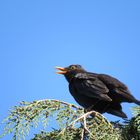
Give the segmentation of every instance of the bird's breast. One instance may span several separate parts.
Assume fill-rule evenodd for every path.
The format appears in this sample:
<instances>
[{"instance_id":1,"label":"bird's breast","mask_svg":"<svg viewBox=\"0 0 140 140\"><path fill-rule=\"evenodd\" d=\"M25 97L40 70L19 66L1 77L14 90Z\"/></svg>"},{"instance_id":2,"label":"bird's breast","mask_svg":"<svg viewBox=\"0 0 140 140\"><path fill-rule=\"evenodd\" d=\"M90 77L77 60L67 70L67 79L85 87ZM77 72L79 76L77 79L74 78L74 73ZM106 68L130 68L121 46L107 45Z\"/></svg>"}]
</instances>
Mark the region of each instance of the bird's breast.
<instances>
[{"instance_id":1,"label":"bird's breast","mask_svg":"<svg viewBox=\"0 0 140 140\"><path fill-rule=\"evenodd\" d=\"M69 84L69 89L71 94L78 103L79 104L85 108L87 108L91 106L92 105L94 105L92 104L98 100L96 99L94 99L82 94L80 94L75 86L71 84Z\"/></svg>"}]
</instances>

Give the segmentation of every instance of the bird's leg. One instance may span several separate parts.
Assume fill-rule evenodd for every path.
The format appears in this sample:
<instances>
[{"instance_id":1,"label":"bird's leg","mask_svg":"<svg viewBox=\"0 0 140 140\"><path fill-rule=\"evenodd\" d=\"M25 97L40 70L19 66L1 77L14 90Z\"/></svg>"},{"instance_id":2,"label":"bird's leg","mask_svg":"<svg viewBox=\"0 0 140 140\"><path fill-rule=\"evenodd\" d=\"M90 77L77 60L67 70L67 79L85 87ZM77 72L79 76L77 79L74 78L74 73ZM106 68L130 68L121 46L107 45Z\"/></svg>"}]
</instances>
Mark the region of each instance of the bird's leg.
<instances>
[{"instance_id":1,"label":"bird's leg","mask_svg":"<svg viewBox=\"0 0 140 140\"><path fill-rule=\"evenodd\" d=\"M84 110L85 113L91 111L94 106L95 105L92 105L87 108L85 109Z\"/></svg>"}]
</instances>

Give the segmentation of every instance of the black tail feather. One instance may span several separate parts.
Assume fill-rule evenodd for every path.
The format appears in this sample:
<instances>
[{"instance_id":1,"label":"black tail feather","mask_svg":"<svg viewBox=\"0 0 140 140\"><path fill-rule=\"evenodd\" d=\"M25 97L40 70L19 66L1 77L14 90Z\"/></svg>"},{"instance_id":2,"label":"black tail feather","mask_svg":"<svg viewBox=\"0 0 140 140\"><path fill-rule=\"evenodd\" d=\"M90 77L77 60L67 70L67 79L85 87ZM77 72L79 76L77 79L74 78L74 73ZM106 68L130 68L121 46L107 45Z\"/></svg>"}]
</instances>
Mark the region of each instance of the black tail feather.
<instances>
[{"instance_id":1,"label":"black tail feather","mask_svg":"<svg viewBox=\"0 0 140 140\"><path fill-rule=\"evenodd\" d=\"M107 111L109 113L116 116L123 118L127 118L127 115L121 110L112 110L114 109Z\"/></svg>"},{"instance_id":2,"label":"black tail feather","mask_svg":"<svg viewBox=\"0 0 140 140\"><path fill-rule=\"evenodd\" d=\"M140 101L139 100L135 100L135 103L138 105L140 105Z\"/></svg>"}]
</instances>

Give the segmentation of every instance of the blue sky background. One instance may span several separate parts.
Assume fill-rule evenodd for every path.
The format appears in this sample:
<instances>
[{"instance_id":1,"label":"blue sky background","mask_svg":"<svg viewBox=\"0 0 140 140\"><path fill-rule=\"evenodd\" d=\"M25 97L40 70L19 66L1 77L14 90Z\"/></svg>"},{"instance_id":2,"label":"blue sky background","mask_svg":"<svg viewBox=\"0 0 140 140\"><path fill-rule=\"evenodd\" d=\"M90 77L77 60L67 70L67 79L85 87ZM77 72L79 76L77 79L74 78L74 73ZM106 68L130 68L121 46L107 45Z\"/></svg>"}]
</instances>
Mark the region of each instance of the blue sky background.
<instances>
[{"instance_id":1,"label":"blue sky background","mask_svg":"<svg viewBox=\"0 0 140 140\"><path fill-rule=\"evenodd\" d=\"M129 0L119 0L115 1L109 0L98 0L100 1L90 0L86 1L82 0L44 0L40 1L34 0L26 0L22 1L16 0L1 0L0 3L0 97L0 121L8 115L8 111L12 106L17 105L21 100L29 101L52 98L57 99L76 104L76 103L69 93L67 83L63 76L57 75L56 76L54 66L67 66L71 64L81 64L89 71L100 73L106 73L116 77L125 83L126 83L133 95L139 99L140 99L140 25L140 1L138 0L133 1ZM130 108L135 105L126 103L122 105L124 110L130 119L131 115ZM110 120L118 120L119 118L114 116L105 114L106 117ZM2 139L4 140L11 139L11 136L7 136ZM0 126L0 132L2 132L2 125Z\"/></svg>"}]
</instances>

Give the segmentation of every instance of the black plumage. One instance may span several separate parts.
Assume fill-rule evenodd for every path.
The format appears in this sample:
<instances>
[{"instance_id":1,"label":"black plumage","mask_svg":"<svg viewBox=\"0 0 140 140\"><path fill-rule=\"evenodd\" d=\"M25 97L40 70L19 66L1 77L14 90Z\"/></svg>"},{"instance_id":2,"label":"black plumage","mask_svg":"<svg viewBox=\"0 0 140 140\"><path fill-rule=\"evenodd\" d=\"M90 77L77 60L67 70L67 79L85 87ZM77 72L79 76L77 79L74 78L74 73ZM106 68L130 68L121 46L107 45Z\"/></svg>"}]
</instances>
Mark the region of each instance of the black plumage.
<instances>
[{"instance_id":1,"label":"black plumage","mask_svg":"<svg viewBox=\"0 0 140 140\"><path fill-rule=\"evenodd\" d=\"M59 67L56 68L61 71L56 73L63 74L69 83L69 88L70 92L76 101L82 106L86 109L94 110L101 113L105 113L106 112L120 117L125 118L127 117L125 113L122 110L122 108L121 103L124 102L135 103L139 105L140 105L140 101L139 101L131 94L126 85L121 82L117 79L111 76L104 74L100 74L88 72L85 70L79 65L71 65L65 68Z\"/></svg>"}]
</instances>

